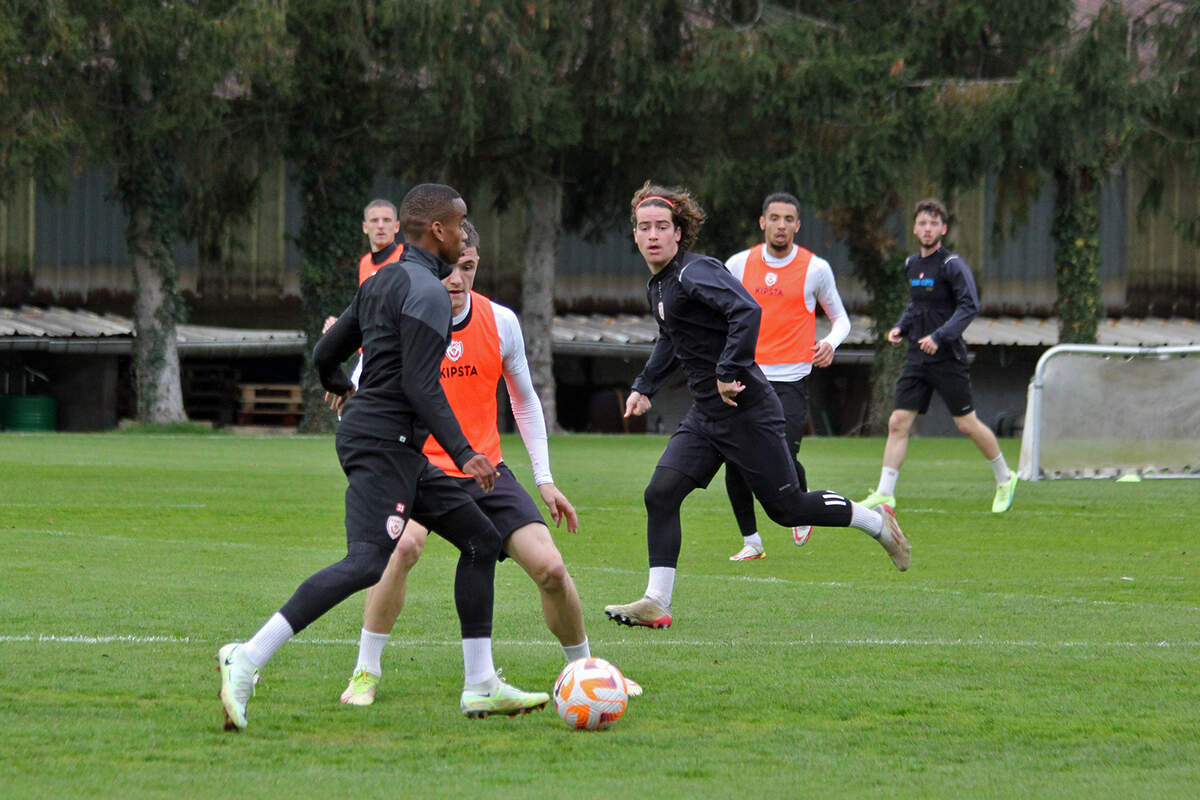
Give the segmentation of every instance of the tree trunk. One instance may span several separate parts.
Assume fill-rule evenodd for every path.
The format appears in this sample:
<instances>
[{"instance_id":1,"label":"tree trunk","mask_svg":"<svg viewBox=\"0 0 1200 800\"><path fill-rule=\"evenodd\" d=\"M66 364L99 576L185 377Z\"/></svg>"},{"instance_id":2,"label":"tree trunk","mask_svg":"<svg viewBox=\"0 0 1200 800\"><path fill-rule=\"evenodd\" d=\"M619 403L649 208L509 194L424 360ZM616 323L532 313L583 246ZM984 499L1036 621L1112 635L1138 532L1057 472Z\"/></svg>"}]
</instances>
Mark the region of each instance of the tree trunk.
<instances>
[{"instance_id":1,"label":"tree trunk","mask_svg":"<svg viewBox=\"0 0 1200 800\"><path fill-rule=\"evenodd\" d=\"M855 206L831 210L827 215L837 233L845 239L858 276L862 280L870 295L870 312L875 353L868 406L860 432L867 435L881 435L886 433L896 382L903 362L903 349L894 347L886 341L886 334L903 311L905 300L903 277L899 269L902 257L897 248L897 243L887 231L887 221L895 205L882 204L877 206Z\"/></svg>"},{"instance_id":2,"label":"tree trunk","mask_svg":"<svg viewBox=\"0 0 1200 800\"><path fill-rule=\"evenodd\" d=\"M1057 312L1060 320L1059 343L1094 344L1097 339L1101 298L1099 279L1099 231L1098 210L1100 187L1099 170L1088 165L1055 171L1057 194L1052 234L1055 241L1055 262L1057 282Z\"/></svg>"},{"instance_id":3,"label":"tree trunk","mask_svg":"<svg viewBox=\"0 0 1200 800\"><path fill-rule=\"evenodd\" d=\"M187 421L183 406L176 329L179 304L175 278L176 269L172 254L157 232L152 208L133 208L127 232L127 242L134 272L136 290L135 309L135 366L138 421L165 424Z\"/></svg>"},{"instance_id":4,"label":"tree trunk","mask_svg":"<svg viewBox=\"0 0 1200 800\"><path fill-rule=\"evenodd\" d=\"M541 400L548 432L560 431L557 418L556 387L553 372L552 333L556 256L562 233L562 181L557 177L544 175L537 178L528 192L522 284L522 310L521 319L532 382Z\"/></svg>"}]
</instances>

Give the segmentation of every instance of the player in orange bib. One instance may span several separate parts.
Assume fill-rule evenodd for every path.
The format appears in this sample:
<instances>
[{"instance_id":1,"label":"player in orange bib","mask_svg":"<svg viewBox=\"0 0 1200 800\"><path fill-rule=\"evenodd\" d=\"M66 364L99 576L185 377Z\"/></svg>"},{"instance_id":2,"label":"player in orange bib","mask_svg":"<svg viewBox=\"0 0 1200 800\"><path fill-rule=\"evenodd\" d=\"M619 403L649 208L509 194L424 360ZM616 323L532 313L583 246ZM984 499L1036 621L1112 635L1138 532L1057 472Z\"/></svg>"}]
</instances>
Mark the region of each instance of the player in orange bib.
<instances>
[{"instance_id":1,"label":"player in orange bib","mask_svg":"<svg viewBox=\"0 0 1200 800\"><path fill-rule=\"evenodd\" d=\"M787 443L793 455L797 455L808 423L809 390L807 380L812 368L831 365L835 350L847 338L851 327L829 263L793 242L800 227L799 202L792 194L776 193L765 197L759 224L764 233L764 242L730 257L725 266L740 281L762 309L755 359L780 399L785 413ZM764 558L765 550L757 528L751 489L742 472L735 465L726 463L726 487L744 545L730 560L740 561ZM818 342L815 338L816 309L819 304L831 322L831 332ZM792 527L793 542L798 546L806 543L812 531L812 525ZM797 457L796 467L801 489L807 491L806 472Z\"/></svg>"},{"instance_id":2,"label":"player in orange bib","mask_svg":"<svg viewBox=\"0 0 1200 800\"><path fill-rule=\"evenodd\" d=\"M441 385L470 445L498 467L499 475L491 493L467 490L504 538L500 559L510 557L521 565L538 586L546 625L559 641L567 662L591 656L578 593L539 509L503 461L497 422L497 383L504 379L517 426L528 453L539 493L557 527L566 519L568 531L575 532L579 522L574 508L553 482L549 462L547 434L541 404L533 386L525 356L522 330L514 312L472 291L478 262L479 235L469 222L463 224L467 244L452 274L442 281L450 294L453 317L452 336L441 365ZM382 652L404 604L407 575L421 555L429 531L409 519L381 580L367 592L357 665L340 702L363 706L373 704L380 680ZM435 438L428 437L423 451L431 463L465 485L475 481L461 471ZM630 679L627 686L631 694L640 694L640 687Z\"/></svg>"},{"instance_id":3,"label":"player in orange bib","mask_svg":"<svg viewBox=\"0 0 1200 800\"><path fill-rule=\"evenodd\" d=\"M360 258L357 269L359 285L378 271L383 265L399 261L404 251L404 244L396 239L400 229L396 206L391 202L382 198L375 198L364 208L362 229L369 242L370 250ZM328 316L324 323L322 333L326 333L338 318L334 316Z\"/></svg>"}]
</instances>

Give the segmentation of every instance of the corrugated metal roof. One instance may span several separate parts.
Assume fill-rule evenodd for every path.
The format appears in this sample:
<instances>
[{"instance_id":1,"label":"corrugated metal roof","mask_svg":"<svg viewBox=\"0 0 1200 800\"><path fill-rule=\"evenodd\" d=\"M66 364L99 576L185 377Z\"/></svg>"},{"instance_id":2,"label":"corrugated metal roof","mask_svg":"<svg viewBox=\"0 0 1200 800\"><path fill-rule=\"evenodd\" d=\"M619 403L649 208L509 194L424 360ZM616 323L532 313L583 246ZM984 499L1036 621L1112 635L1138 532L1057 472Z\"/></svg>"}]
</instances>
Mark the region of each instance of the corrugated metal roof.
<instances>
[{"instance_id":1,"label":"corrugated metal roof","mask_svg":"<svg viewBox=\"0 0 1200 800\"><path fill-rule=\"evenodd\" d=\"M0 307L0 350L54 350L62 352L131 352L133 320L114 314L99 315L88 311L23 306L16 309ZM554 352L570 355L646 356L657 337L657 325L650 315L591 315L569 314L553 318ZM302 331L228 328L185 324L177 327L179 347L183 354L299 354L308 346ZM1175 346L1200 344L1200 322L1184 318L1105 319L1098 332L1098 344L1134 346ZM1004 317L980 318L969 325L965 337L970 346L1016 346L1047 347L1058 344L1058 322L1054 319ZM871 347L870 317L851 314L851 332L842 347ZM824 316L817 318L817 337L828 334L829 322Z\"/></svg>"},{"instance_id":2,"label":"corrugated metal roof","mask_svg":"<svg viewBox=\"0 0 1200 800\"><path fill-rule=\"evenodd\" d=\"M15 350L44 350L60 352L125 354L131 352L134 333L132 320L116 314L99 315L89 311L23 306L16 309L0 307L0 349ZM186 355L258 355L302 353L308 344L302 331L290 330L240 329L185 324L177 326L177 340L180 353Z\"/></svg>"}]
</instances>

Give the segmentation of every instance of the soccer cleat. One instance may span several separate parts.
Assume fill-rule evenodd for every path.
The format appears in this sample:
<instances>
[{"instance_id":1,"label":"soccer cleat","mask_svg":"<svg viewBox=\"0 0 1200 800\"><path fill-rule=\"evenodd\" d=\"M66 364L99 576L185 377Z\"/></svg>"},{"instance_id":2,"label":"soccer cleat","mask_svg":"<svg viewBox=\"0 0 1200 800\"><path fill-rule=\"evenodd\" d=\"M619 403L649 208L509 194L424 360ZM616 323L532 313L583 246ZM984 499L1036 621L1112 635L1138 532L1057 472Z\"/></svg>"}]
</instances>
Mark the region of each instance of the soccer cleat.
<instances>
[{"instance_id":1,"label":"soccer cleat","mask_svg":"<svg viewBox=\"0 0 1200 800\"><path fill-rule=\"evenodd\" d=\"M542 692L525 692L504 682L497 674L494 680L494 688L487 692L481 692L464 688L461 697L461 710L469 718L486 718L492 714L499 713L512 717L543 708L549 700L549 694Z\"/></svg>"},{"instance_id":2,"label":"soccer cleat","mask_svg":"<svg viewBox=\"0 0 1200 800\"><path fill-rule=\"evenodd\" d=\"M797 526L791 528L793 543L797 546L802 546L808 542L813 530L813 526L809 525Z\"/></svg>"},{"instance_id":3,"label":"soccer cleat","mask_svg":"<svg viewBox=\"0 0 1200 800\"><path fill-rule=\"evenodd\" d=\"M911 545L900 528L893 509L889 504L881 504L878 510L883 519L884 527L879 540L891 558L898 570L903 571L907 570L911 562Z\"/></svg>"},{"instance_id":4,"label":"soccer cleat","mask_svg":"<svg viewBox=\"0 0 1200 800\"><path fill-rule=\"evenodd\" d=\"M747 544L728 559L732 561L742 561L760 559L765 558L765 552L762 544Z\"/></svg>"},{"instance_id":5,"label":"soccer cleat","mask_svg":"<svg viewBox=\"0 0 1200 800\"><path fill-rule=\"evenodd\" d=\"M609 618L621 624L632 626L641 626L653 628L666 628L671 626L672 620L669 608L664 608L656 602L646 596L632 603L621 605L610 605L605 607L605 612Z\"/></svg>"},{"instance_id":6,"label":"soccer cleat","mask_svg":"<svg viewBox=\"0 0 1200 800\"><path fill-rule=\"evenodd\" d=\"M897 506L895 496L882 494L876 490L871 492L864 500L860 501L860 505L870 509L885 504L894 508Z\"/></svg>"},{"instance_id":7,"label":"soccer cleat","mask_svg":"<svg viewBox=\"0 0 1200 800\"><path fill-rule=\"evenodd\" d=\"M221 686L218 696L222 703L225 714L224 731L239 731L247 726L246 705L254 690L259 678L258 670L238 651L239 645L235 643L229 643L220 648L216 657L221 680Z\"/></svg>"},{"instance_id":8,"label":"soccer cleat","mask_svg":"<svg viewBox=\"0 0 1200 800\"><path fill-rule=\"evenodd\" d=\"M625 683L626 693L628 697L635 697L643 695L643 689L641 685L635 681L625 676Z\"/></svg>"},{"instance_id":9,"label":"soccer cleat","mask_svg":"<svg viewBox=\"0 0 1200 800\"><path fill-rule=\"evenodd\" d=\"M1011 471L1009 480L1003 483L997 485L992 508L992 513L1001 513L1007 511L1011 506L1014 498L1016 486L1018 481L1017 473Z\"/></svg>"},{"instance_id":10,"label":"soccer cleat","mask_svg":"<svg viewBox=\"0 0 1200 800\"><path fill-rule=\"evenodd\" d=\"M358 706L368 706L374 703L377 690L381 677L362 670L355 671L347 688L340 697L340 703Z\"/></svg>"}]
</instances>

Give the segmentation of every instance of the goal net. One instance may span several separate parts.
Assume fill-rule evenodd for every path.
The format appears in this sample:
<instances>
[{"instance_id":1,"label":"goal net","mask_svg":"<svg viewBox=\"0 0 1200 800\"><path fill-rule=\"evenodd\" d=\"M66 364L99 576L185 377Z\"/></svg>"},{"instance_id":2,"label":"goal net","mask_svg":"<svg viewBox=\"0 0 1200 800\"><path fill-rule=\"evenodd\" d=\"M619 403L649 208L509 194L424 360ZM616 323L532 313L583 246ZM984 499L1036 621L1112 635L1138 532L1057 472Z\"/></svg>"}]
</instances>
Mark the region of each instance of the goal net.
<instances>
[{"instance_id":1,"label":"goal net","mask_svg":"<svg viewBox=\"0 0 1200 800\"><path fill-rule=\"evenodd\" d=\"M1018 474L1024 480L1071 477L1108 477L1132 473L1147 477L1200 477L1200 346L1146 348L1090 345L1061 345L1050 348L1040 359L1029 387Z\"/></svg>"}]
</instances>

